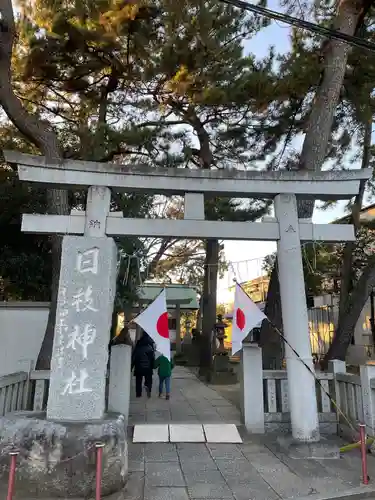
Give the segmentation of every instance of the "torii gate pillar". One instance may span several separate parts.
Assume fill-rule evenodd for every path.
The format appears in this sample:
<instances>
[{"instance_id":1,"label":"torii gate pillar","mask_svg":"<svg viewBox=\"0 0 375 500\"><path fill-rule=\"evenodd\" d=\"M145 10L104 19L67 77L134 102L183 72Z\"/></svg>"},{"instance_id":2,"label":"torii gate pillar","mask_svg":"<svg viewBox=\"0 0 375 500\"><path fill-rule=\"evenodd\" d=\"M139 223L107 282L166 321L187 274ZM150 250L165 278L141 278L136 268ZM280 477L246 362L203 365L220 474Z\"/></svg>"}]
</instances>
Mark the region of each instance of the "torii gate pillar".
<instances>
[{"instance_id":1,"label":"torii gate pillar","mask_svg":"<svg viewBox=\"0 0 375 500\"><path fill-rule=\"evenodd\" d=\"M319 441L320 437L314 371L308 326L308 319L302 258L297 209L296 195L281 194L275 197L275 214L279 223L280 237L277 243L278 272L279 278L284 336L301 358L300 360L285 342L285 347L287 366L289 400L293 438L299 441L312 442ZM312 373L307 370L302 361L311 369Z\"/></svg>"}]
</instances>

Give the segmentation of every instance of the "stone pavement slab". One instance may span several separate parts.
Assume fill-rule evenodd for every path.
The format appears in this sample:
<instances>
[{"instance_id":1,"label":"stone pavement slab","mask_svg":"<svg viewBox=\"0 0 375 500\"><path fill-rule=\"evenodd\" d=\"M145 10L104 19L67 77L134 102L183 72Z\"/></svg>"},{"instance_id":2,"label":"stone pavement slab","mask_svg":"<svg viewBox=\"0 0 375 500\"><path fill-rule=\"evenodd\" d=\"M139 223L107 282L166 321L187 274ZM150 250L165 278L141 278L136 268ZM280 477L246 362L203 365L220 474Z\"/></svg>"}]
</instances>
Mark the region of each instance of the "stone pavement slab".
<instances>
[{"instance_id":1,"label":"stone pavement slab","mask_svg":"<svg viewBox=\"0 0 375 500\"><path fill-rule=\"evenodd\" d=\"M242 459L244 458L243 452L239 450L238 446L234 444L220 443L207 443L207 447L210 453L214 460L219 459L225 459L229 460Z\"/></svg>"},{"instance_id":2,"label":"stone pavement slab","mask_svg":"<svg viewBox=\"0 0 375 500\"><path fill-rule=\"evenodd\" d=\"M233 500L233 494L229 487L224 482L212 484L198 483L188 487L188 492L190 499L229 499Z\"/></svg>"},{"instance_id":3,"label":"stone pavement slab","mask_svg":"<svg viewBox=\"0 0 375 500\"><path fill-rule=\"evenodd\" d=\"M225 480L219 470L215 470L211 469L207 470L203 469L196 469L184 473L184 477L187 485L192 486L195 484L199 483L214 484L225 483Z\"/></svg>"},{"instance_id":4,"label":"stone pavement slab","mask_svg":"<svg viewBox=\"0 0 375 500\"><path fill-rule=\"evenodd\" d=\"M230 444L242 443L242 439L237 429L236 425L232 424L199 424L178 424L176 423L163 425L155 424L137 424L134 426L133 443L155 443L159 442L184 443L219 443L232 443Z\"/></svg>"},{"instance_id":5,"label":"stone pavement slab","mask_svg":"<svg viewBox=\"0 0 375 500\"><path fill-rule=\"evenodd\" d=\"M168 425L160 424L162 425L152 424L137 424L134 428L133 443L164 442L169 442L169 429Z\"/></svg>"},{"instance_id":6,"label":"stone pavement slab","mask_svg":"<svg viewBox=\"0 0 375 500\"><path fill-rule=\"evenodd\" d=\"M171 443L147 443L144 447L144 454L146 462L178 462L179 459L175 445Z\"/></svg>"},{"instance_id":7,"label":"stone pavement slab","mask_svg":"<svg viewBox=\"0 0 375 500\"><path fill-rule=\"evenodd\" d=\"M196 424L170 424L170 442L179 443L187 442L191 442L196 443L205 442L205 437L202 425Z\"/></svg>"},{"instance_id":8,"label":"stone pavement slab","mask_svg":"<svg viewBox=\"0 0 375 500\"><path fill-rule=\"evenodd\" d=\"M144 500L189 500L188 494L186 488L179 487L165 488L161 487L157 487L150 490L145 489L145 495Z\"/></svg>"},{"instance_id":9,"label":"stone pavement slab","mask_svg":"<svg viewBox=\"0 0 375 500\"><path fill-rule=\"evenodd\" d=\"M180 460L180 461L203 462L212 462L213 460L208 448L205 444L197 443L177 443L177 450Z\"/></svg>"},{"instance_id":10,"label":"stone pavement slab","mask_svg":"<svg viewBox=\"0 0 375 500\"><path fill-rule=\"evenodd\" d=\"M185 487L185 482L182 473L181 469L178 463L168 462L146 462L145 473L145 488L162 487Z\"/></svg>"},{"instance_id":11,"label":"stone pavement slab","mask_svg":"<svg viewBox=\"0 0 375 500\"><path fill-rule=\"evenodd\" d=\"M280 500L280 497L269 485L256 482L252 482L251 487L248 485L236 485L231 488L234 496L235 500Z\"/></svg>"},{"instance_id":12,"label":"stone pavement slab","mask_svg":"<svg viewBox=\"0 0 375 500\"><path fill-rule=\"evenodd\" d=\"M235 485L248 484L250 477L254 480L258 480L261 481L261 479L255 468L252 467L247 460L243 458L244 459L229 460L225 460L221 459L216 461L219 470L229 485L230 484Z\"/></svg>"},{"instance_id":13,"label":"stone pavement slab","mask_svg":"<svg viewBox=\"0 0 375 500\"><path fill-rule=\"evenodd\" d=\"M236 426L233 424L224 424L218 425L210 424L206 424L203 426L206 437L208 443L242 443L242 440L240 436Z\"/></svg>"}]
</instances>

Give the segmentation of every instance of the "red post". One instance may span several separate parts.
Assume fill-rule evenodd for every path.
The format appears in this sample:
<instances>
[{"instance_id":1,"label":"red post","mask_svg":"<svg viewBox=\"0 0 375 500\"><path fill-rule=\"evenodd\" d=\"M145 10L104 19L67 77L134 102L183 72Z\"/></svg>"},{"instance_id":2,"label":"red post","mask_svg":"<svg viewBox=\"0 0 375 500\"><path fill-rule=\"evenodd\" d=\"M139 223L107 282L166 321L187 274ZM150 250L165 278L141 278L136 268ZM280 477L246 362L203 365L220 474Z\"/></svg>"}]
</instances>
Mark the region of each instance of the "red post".
<instances>
[{"instance_id":1,"label":"red post","mask_svg":"<svg viewBox=\"0 0 375 500\"><path fill-rule=\"evenodd\" d=\"M10 467L8 485L7 500L12 500L14 491L15 479L16 466L18 451L15 451L10 453Z\"/></svg>"},{"instance_id":2,"label":"red post","mask_svg":"<svg viewBox=\"0 0 375 500\"><path fill-rule=\"evenodd\" d=\"M97 500L101 500L101 493L102 471L102 461L104 444L100 443L98 443L94 446L96 446L96 455L97 453L96 460L96 495L95 499Z\"/></svg>"},{"instance_id":3,"label":"red post","mask_svg":"<svg viewBox=\"0 0 375 500\"><path fill-rule=\"evenodd\" d=\"M359 424L360 435L361 449L362 468L363 484L368 485L369 480L368 476L367 463L367 457L366 436L366 425L364 424Z\"/></svg>"}]
</instances>

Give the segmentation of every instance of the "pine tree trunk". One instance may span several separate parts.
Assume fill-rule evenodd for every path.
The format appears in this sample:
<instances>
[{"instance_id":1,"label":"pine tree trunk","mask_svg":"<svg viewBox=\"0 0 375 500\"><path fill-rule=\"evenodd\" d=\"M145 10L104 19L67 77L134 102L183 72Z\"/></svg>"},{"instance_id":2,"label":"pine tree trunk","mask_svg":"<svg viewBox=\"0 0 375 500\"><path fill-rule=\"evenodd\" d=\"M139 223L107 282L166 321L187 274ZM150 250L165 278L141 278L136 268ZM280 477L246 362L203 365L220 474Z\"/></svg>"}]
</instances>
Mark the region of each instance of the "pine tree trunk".
<instances>
[{"instance_id":1,"label":"pine tree trunk","mask_svg":"<svg viewBox=\"0 0 375 500\"><path fill-rule=\"evenodd\" d=\"M371 283L372 264L367 270L368 278L370 285L365 285L360 279L353 290L351 290L352 280L353 253L357 242L347 242L344 249L343 261L341 271L339 315L338 323L332 343L326 355L322 367L327 367L329 359L340 359L344 360L356 326L363 308L372 290ZM371 152L372 118L365 123L362 161L361 168L365 169L369 167ZM365 191L365 184L363 181L352 208L351 223L354 224L356 235L360 226L360 212ZM363 286L360 292L356 291L359 286ZM362 309L358 309L362 303Z\"/></svg>"},{"instance_id":2,"label":"pine tree trunk","mask_svg":"<svg viewBox=\"0 0 375 500\"><path fill-rule=\"evenodd\" d=\"M355 288L351 294L347 302L347 306L339 321L333 342L324 361L324 366L326 366L328 359L336 359L345 360L348 347L350 344L353 333L362 311L375 284L375 264L374 262L365 268Z\"/></svg>"},{"instance_id":3,"label":"pine tree trunk","mask_svg":"<svg viewBox=\"0 0 375 500\"><path fill-rule=\"evenodd\" d=\"M355 249L356 241L346 242L344 249L343 261L341 269L340 294L339 311L339 317L344 313L351 288L352 280L352 273L353 253ZM365 191L366 182L361 182L360 188L353 205L350 223L354 225L356 236L360 226L360 211L362 207L363 199ZM361 168L365 169L369 167L370 158L372 125L372 118L365 123L363 143L363 150Z\"/></svg>"},{"instance_id":4,"label":"pine tree trunk","mask_svg":"<svg viewBox=\"0 0 375 500\"><path fill-rule=\"evenodd\" d=\"M203 293L202 297L203 303L202 333L201 342L200 375L208 377L212 363L212 333L216 320L216 306L217 284L218 266L220 246L218 240L209 238L206 242L206 250L205 267Z\"/></svg>"},{"instance_id":5,"label":"pine tree trunk","mask_svg":"<svg viewBox=\"0 0 375 500\"><path fill-rule=\"evenodd\" d=\"M204 283L202 297L202 314L203 312L202 325L200 367L200 375L209 378L212 365L212 333L216 320L216 302L219 255L220 251L219 241L214 239L208 239L206 242L206 252L204 272ZM188 109L183 112L185 119L194 129L198 138L200 147L199 154L199 160L202 169L208 170L212 167L213 157L210 144L210 137L203 124L199 119L193 107L189 105ZM215 216L213 208L209 206L206 215L211 216Z\"/></svg>"},{"instance_id":6,"label":"pine tree trunk","mask_svg":"<svg viewBox=\"0 0 375 500\"><path fill-rule=\"evenodd\" d=\"M0 102L9 119L27 139L38 147L48 162L60 164L62 157L56 134L48 123L39 119L34 115L28 113L14 93L12 87L11 62L14 38L16 34L12 4L11 0L2 0L1 6L0 53ZM61 238L57 236L51 236L52 252L51 302L46 330L37 362L37 369L50 369L57 301L61 253ZM68 192L65 190L53 189L47 191L47 200L48 212L54 214L69 214Z\"/></svg>"},{"instance_id":7,"label":"pine tree trunk","mask_svg":"<svg viewBox=\"0 0 375 500\"><path fill-rule=\"evenodd\" d=\"M331 133L333 121L345 75L348 55L351 47L343 41L331 40L324 47L324 69L308 121L298 170L319 171L324 163ZM344 0L339 3L333 28L348 35L354 35L359 19L363 16L364 10L369 8L368 0ZM274 316L269 318L278 325L282 325L280 294L276 294L279 286L273 284L272 289L267 298L267 308ZM298 218L312 218L314 207L314 202L310 200L304 200L298 199ZM268 342L270 333L263 329L268 327L264 325L261 332L262 344ZM277 273L274 279L278 279Z\"/></svg>"},{"instance_id":8,"label":"pine tree trunk","mask_svg":"<svg viewBox=\"0 0 375 500\"><path fill-rule=\"evenodd\" d=\"M260 333L260 346L262 347L263 369L282 369L282 343L280 337L275 329L268 321L264 321ZM265 309L264 313L276 327L282 330L282 324L281 320L282 316L281 312L280 289L277 268L277 262L275 262L275 266L272 271L269 284Z\"/></svg>"}]
</instances>

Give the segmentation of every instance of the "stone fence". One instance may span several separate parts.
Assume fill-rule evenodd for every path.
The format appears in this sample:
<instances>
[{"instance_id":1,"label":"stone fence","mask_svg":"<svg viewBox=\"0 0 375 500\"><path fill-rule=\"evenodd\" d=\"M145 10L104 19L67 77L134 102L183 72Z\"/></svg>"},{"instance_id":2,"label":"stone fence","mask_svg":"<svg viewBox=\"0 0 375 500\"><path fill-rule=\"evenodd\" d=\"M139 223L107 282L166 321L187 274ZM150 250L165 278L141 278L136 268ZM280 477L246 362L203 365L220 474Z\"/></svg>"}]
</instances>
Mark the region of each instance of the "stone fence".
<instances>
[{"instance_id":1,"label":"stone fence","mask_svg":"<svg viewBox=\"0 0 375 500\"><path fill-rule=\"evenodd\" d=\"M375 364L367 364L360 367L360 375L347 373L345 362L336 360L330 362L329 372L316 372L316 392L319 415L320 428L321 434L339 434L350 439L358 436L358 423L365 423L368 435L375 436ZM284 432L290 432L291 428L289 405L287 370L262 370L262 353L260 348L252 344L245 344L242 357L242 371L241 390L242 412L245 425L249 432L261 433L269 431Z\"/></svg>"},{"instance_id":2,"label":"stone fence","mask_svg":"<svg viewBox=\"0 0 375 500\"><path fill-rule=\"evenodd\" d=\"M288 390L287 374L286 370L263 370L263 387L264 409L264 422L265 430L271 432L288 432L291 430L290 423L290 416ZM320 429L323 434L335 434L337 431L337 416L335 410L327 393L333 396L334 382L334 375L331 373L317 373L316 391L319 415Z\"/></svg>"},{"instance_id":3,"label":"stone fence","mask_svg":"<svg viewBox=\"0 0 375 500\"><path fill-rule=\"evenodd\" d=\"M320 424L322 434L339 434L351 439L356 436L359 423L366 423L368 435L375 436L375 365L368 364L360 367L360 375L347 373L345 362L336 360L331 363L330 372L317 372L316 390ZM245 346L243 356L243 376L241 381L242 391L242 410L244 422L249 432L261 433L267 431L290 432L290 419L287 372L283 370L262 370L261 348ZM0 416L10 412L27 410L42 411L46 409L49 387L50 372L32 370L28 373L23 371L0 377ZM122 391L116 391L112 399L123 397L125 383L121 383ZM129 395L125 395L122 412L126 413ZM124 353L119 351L127 347L122 346L117 354L124 360ZM117 378L116 373L112 373L113 379ZM123 377L124 370L118 375Z\"/></svg>"},{"instance_id":4,"label":"stone fence","mask_svg":"<svg viewBox=\"0 0 375 500\"><path fill-rule=\"evenodd\" d=\"M0 417L10 412L30 410L37 411L41 411L45 409L48 396L50 371L30 371L29 373L25 372L20 372L0 377Z\"/></svg>"},{"instance_id":5,"label":"stone fence","mask_svg":"<svg viewBox=\"0 0 375 500\"><path fill-rule=\"evenodd\" d=\"M50 371L38 370L30 370L29 372L21 371L8 375L0 376L0 417L10 412L21 411L33 411L40 412L46 410L50 383ZM111 347L111 363L110 370L107 374L108 381L106 398L107 402L107 409L112 412L121 413L127 420L129 411L130 391L131 351L131 347L127 345L119 345ZM129 372L129 377L128 384L125 383L124 376L125 372Z\"/></svg>"}]
</instances>

